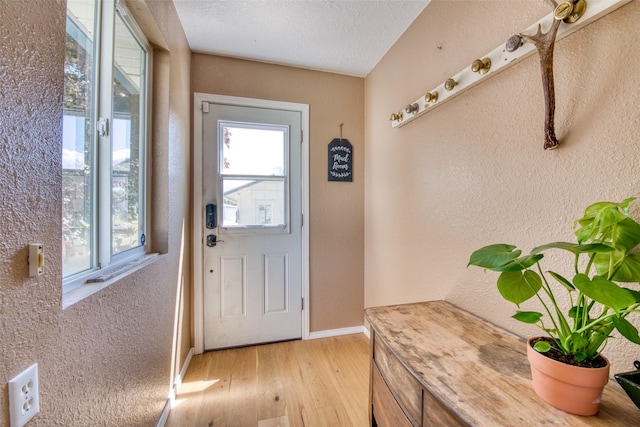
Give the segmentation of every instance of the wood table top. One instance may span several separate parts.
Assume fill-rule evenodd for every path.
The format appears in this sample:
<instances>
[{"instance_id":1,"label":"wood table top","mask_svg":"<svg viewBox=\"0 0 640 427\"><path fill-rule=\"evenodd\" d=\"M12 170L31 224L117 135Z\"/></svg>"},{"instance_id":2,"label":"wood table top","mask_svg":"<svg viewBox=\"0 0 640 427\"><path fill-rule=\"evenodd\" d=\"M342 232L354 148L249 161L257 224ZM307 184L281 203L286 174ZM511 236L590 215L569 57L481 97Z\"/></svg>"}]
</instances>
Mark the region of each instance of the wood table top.
<instances>
[{"instance_id":1,"label":"wood table top","mask_svg":"<svg viewBox=\"0 0 640 427\"><path fill-rule=\"evenodd\" d=\"M367 308L365 314L372 327L377 339L382 338L392 352L430 393L468 424L475 426L523 426L546 425L571 426L640 426L640 412L615 380L611 379L605 388L599 414L589 417L572 415L551 406L538 397L532 386L530 369L526 354L526 341L521 338L445 301L429 302Z\"/></svg>"}]
</instances>

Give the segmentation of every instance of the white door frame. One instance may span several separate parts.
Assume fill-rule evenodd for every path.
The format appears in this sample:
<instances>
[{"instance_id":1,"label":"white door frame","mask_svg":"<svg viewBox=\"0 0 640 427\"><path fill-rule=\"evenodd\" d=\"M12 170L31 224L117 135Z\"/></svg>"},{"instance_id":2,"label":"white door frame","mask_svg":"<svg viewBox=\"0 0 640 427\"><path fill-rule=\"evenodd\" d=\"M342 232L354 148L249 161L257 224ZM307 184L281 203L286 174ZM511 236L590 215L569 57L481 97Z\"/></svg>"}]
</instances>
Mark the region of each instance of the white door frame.
<instances>
[{"instance_id":1,"label":"white door frame","mask_svg":"<svg viewBox=\"0 0 640 427\"><path fill-rule=\"evenodd\" d=\"M249 107L254 107L270 109L277 109L300 112L302 121L302 157L301 161L302 185L302 212L303 216L302 245L302 295L304 303L302 314L302 339L309 339L309 196L309 105L296 103L199 93L195 92L194 97L194 132L193 163L193 213L192 217L193 253L193 308L194 330L194 350L197 355L204 352L204 298L203 255L202 229L204 214L202 202L203 194L203 102Z\"/></svg>"}]
</instances>

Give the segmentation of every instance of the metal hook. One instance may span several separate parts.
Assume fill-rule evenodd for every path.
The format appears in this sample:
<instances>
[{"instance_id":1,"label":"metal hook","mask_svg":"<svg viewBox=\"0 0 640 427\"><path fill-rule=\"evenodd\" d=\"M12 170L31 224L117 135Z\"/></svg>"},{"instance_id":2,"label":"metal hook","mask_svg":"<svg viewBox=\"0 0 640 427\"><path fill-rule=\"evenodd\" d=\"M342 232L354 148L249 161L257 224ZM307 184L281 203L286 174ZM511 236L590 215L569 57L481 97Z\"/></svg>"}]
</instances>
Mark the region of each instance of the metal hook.
<instances>
[{"instance_id":1,"label":"metal hook","mask_svg":"<svg viewBox=\"0 0 640 427\"><path fill-rule=\"evenodd\" d=\"M344 123L341 123L340 126L340 140L342 140L343 132L342 130Z\"/></svg>"}]
</instances>

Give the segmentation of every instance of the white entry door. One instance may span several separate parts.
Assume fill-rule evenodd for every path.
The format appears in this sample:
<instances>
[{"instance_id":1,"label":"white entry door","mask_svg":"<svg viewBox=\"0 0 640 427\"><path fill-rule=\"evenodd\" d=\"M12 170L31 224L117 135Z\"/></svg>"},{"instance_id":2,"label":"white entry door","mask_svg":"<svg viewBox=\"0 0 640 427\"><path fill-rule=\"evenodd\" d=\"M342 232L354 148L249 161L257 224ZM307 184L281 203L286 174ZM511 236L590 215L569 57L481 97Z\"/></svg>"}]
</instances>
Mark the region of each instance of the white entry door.
<instances>
[{"instance_id":1,"label":"white entry door","mask_svg":"<svg viewBox=\"0 0 640 427\"><path fill-rule=\"evenodd\" d=\"M302 334L303 235L302 200L302 116L301 111L249 107L205 102L202 106L203 199L204 217L202 228L204 344L205 350L300 338Z\"/></svg>"}]
</instances>

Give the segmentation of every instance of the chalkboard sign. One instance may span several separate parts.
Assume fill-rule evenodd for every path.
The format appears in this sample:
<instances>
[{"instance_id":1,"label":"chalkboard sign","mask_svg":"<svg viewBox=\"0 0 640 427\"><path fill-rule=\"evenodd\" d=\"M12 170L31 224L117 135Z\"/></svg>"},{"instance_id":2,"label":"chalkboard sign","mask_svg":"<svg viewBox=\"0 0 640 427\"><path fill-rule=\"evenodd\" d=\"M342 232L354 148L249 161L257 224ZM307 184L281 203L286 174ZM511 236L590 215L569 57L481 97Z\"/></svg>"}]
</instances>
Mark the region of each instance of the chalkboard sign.
<instances>
[{"instance_id":1,"label":"chalkboard sign","mask_svg":"<svg viewBox=\"0 0 640 427\"><path fill-rule=\"evenodd\" d=\"M353 174L352 163L353 153L353 149L351 144L348 140L340 138L335 138L328 144L328 181L337 181L352 182Z\"/></svg>"}]
</instances>

